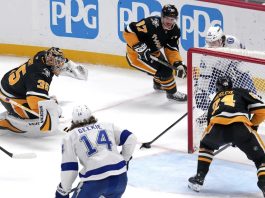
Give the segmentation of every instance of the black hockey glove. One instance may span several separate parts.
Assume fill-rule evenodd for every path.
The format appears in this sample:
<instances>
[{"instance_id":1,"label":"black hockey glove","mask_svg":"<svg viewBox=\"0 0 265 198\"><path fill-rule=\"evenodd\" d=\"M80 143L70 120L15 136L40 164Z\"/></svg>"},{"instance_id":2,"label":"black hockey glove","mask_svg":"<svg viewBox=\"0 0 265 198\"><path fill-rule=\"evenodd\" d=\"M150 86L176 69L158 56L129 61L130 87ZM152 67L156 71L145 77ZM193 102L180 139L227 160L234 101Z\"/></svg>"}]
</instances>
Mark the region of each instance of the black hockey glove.
<instances>
[{"instance_id":1,"label":"black hockey glove","mask_svg":"<svg viewBox=\"0 0 265 198\"><path fill-rule=\"evenodd\" d=\"M185 65L180 61L181 62L176 62L172 65L176 68L176 76L183 79L186 78L187 74L187 66Z\"/></svg>"},{"instance_id":2,"label":"black hockey glove","mask_svg":"<svg viewBox=\"0 0 265 198\"><path fill-rule=\"evenodd\" d=\"M55 196L55 198L69 198L69 192L67 192L62 188L61 183L60 183L57 188Z\"/></svg>"},{"instance_id":3,"label":"black hockey glove","mask_svg":"<svg viewBox=\"0 0 265 198\"><path fill-rule=\"evenodd\" d=\"M150 50L145 43L141 42L138 43L133 46L133 48L138 54L138 58L144 61L149 61L150 59Z\"/></svg>"},{"instance_id":4,"label":"black hockey glove","mask_svg":"<svg viewBox=\"0 0 265 198\"><path fill-rule=\"evenodd\" d=\"M252 129L256 131L258 130L259 125L255 126L254 125L250 127L252 128Z\"/></svg>"}]
</instances>

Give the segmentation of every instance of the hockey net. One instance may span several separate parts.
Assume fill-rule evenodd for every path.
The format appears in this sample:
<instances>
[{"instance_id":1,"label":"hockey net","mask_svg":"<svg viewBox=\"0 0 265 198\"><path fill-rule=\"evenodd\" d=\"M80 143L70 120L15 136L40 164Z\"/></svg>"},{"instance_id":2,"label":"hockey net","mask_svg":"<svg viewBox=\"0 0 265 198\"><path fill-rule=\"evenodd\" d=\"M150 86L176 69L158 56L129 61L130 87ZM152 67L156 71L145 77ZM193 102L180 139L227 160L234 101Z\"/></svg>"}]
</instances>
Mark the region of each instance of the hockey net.
<instances>
[{"instance_id":1,"label":"hockey net","mask_svg":"<svg viewBox=\"0 0 265 198\"><path fill-rule=\"evenodd\" d=\"M248 89L260 97L264 102L265 98L265 52L252 51L240 49L218 48L213 49L205 48L193 48L188 51L188 130L188 152L191 153L198 149L201 136L207 124L206 120L208 107L215 94L215 84L217 79L221 76L227 75L231 77L234 87L239 87ZM265 131L261 128L265 128L265 123L264 126L260 126L258 133Z\"/></svg>"}]
</instances>

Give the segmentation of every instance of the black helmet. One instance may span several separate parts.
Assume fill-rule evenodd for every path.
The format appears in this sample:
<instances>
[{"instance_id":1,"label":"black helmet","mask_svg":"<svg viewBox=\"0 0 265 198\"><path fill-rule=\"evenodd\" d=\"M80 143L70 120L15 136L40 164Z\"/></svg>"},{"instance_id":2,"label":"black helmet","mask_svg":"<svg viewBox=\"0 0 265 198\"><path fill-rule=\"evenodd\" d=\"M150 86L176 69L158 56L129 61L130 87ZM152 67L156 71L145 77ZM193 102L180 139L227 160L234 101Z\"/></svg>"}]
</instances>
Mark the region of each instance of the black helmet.
<instances>
[{"instance_id":1,"label":"black helmet","mask_svg":"<svg viewBox=\"0 0 265 198\"><path fill-rule=\"evenodd\" d=\"M178 15L178 11L176 7L174 5L168 4L166 5L162 8L162 11L161 16L163 17L167 16L168 17L172 17L177 19Z\"/></svg>"},{"instance_id":2,"label":"black helmet","mask_svg":"<svg viewBox=\"0 0 265 198\"><path fill-rule=\"evenodd\" d=\"M224 77L219 77L216 82L216 92L224 91L227 90L231 90L233 85L232 82L231 78L227 76L222 76Z\"/></svg>"}]
</instances>

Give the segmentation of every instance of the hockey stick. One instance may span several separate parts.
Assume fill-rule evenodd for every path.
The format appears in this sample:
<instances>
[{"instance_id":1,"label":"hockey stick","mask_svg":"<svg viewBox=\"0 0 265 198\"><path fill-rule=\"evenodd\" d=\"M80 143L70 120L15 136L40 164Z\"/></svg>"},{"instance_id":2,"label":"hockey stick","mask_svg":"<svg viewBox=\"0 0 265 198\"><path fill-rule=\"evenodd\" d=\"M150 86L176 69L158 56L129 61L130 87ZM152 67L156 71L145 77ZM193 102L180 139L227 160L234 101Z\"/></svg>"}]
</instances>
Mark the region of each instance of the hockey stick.
<instances>
[{"instance_id":1,"label":"hockey stick","mask_svg":"<svg viewBox=\"0 0 265 198\"><path fill-rule=\"evenodd\" d=\"M213 153L214 156L218 154L226 149L231 146L232 146L232 143L229 143L227 144L218 150Z\"/></svg>"},{"instance_id":2,"label":"hockey stick","mask_svg":"<svg viewBox=\"0 0 265 198\"><path fill-rule=\"evenodd\" d=\"M0 94L0 98L5 101L13 105L17 106L22 109L38 117L39 117L39 114L24 106L20 104L9 98L4 96L5 95Z\"/></svg>"},{"instance_id":3,"label":"hockey stick","mask_svg":"<svg viewBox=\"0 0 265 198\"><path fill-rule=\"evenodd\" d=\"M39 118L40 115L39 114L24 106L20 104L9 98L4 96L5 95L0 94L0 98L5 101L22 109L34 115ZM63 106L68 103L71 103L71 100L70 102L68 101L63 101L57 102L59 101L55 100L60 106ZM63 118L62 114L60 118Z\"/></svg>"},{"instance_id":4,"label":"hockey stick","mask_svg":"<svg viewBox=\"0 0 265 198\"><path fill-rule=\"evenodd\" d=\"M151 144L154 142L160 137L164 134L175 125L179 122L185 117L187 116L188 112L186 112L186 113L171 125L156 137L151 141L149 142L143 143L140 148L140 149L143 148L151 148Z\"/></svg>"},{"instance_id":5,"label":"hockey stick","mask_svg":"<svg viewBox=\"0 0 265 198\"><path fill-rule=\"evenodd\" d=\"M19 159L29 159L36 158L36 154L34 153L27 153L15 154L8 151L2 147L0 145L0 150L2 151L10 157L12 158Z\"/></svg>"},{"instance_id":6,"label":"hockey stick","mask_svg":"<svg viewBox=\"0 0 265 198\"><path fill-rule=\"evenodd\" d=\"M152 55L150 55L150 57L151 59L160 63L167 67L172 69L175 70L178 68L174 67L167 62L160 59Z\"/></svg>"}]
</instances>

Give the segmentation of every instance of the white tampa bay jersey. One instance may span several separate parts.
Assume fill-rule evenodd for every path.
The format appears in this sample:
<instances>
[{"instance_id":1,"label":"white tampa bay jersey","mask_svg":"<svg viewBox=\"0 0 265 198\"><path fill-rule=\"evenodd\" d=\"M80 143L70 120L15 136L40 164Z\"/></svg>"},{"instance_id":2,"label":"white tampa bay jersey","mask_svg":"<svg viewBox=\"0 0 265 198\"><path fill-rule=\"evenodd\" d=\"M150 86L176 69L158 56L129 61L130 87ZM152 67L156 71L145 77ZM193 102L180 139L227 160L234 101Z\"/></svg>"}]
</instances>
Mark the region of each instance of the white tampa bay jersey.
<instances>
[{"instance_id":1,"label":"white tampa bay jersey","mask_svg":"<svg viewBox=\"0 0 265 198\"><path fill-rule=\"evenodd\" d=\"M82 168L79 173L80 181L96 180L100 180L113 175L118 175L126 172L126 161L128 161L132 155L136 145L136 137L132 133L127 130L122 130L109 123L96 123L73 129L67 134L63 140L62 151L61 178L61 183L63 188L68 191L71 190L72 184L76 178L78 173L78 158ZM122 146L122 154L117 150L117 146Z\"/></svg>"},{"instance_id":2,"label":"white tampa bay jersey","mask_svg":"<svg viewBox=\"0 0 265 198\"><path fill-rule=\"evenodd\" d=\"M245 46L238 40L240 39L238 39L234 36L228 35L225 36L226 38L224 43L224 47L239 49L245 49Z\"/></svg>"}]
</instances>

